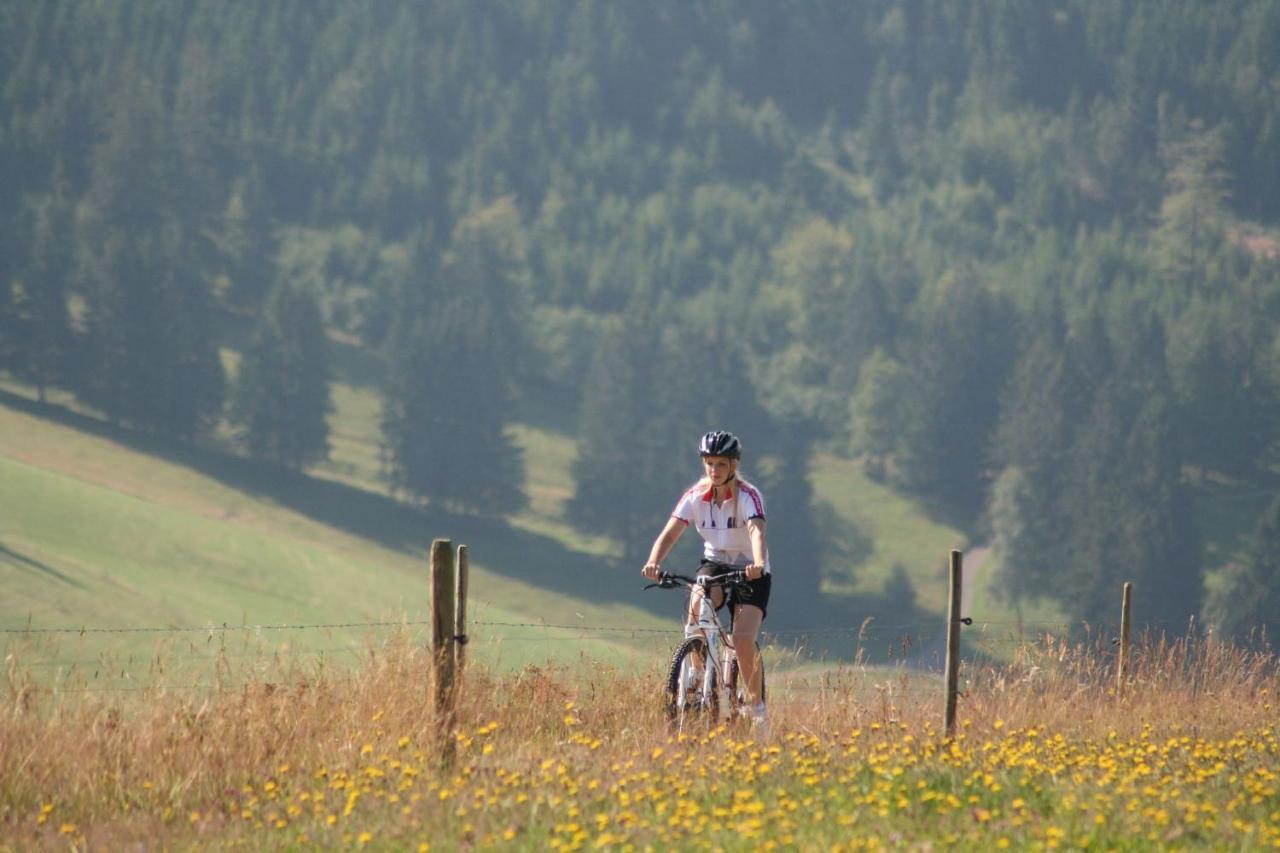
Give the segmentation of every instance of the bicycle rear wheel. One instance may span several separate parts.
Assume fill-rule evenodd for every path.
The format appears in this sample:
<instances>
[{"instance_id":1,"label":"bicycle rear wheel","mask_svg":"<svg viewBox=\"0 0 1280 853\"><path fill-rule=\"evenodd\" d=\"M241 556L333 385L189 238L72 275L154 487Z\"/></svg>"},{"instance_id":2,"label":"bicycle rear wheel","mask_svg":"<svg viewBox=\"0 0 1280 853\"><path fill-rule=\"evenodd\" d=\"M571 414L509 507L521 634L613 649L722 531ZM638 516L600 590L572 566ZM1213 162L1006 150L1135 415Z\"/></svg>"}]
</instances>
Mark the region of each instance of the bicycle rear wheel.
<instances>
[{"instance_id":1,"label":"bicycle rear wheel","mask_svg":"<svg viewBox=\"0 0 1280 853\"><path fill-rule=\"evenodd\" d=\"M678 646L672 658L666 682L666 715L668 722L675 730L680 731L694 724L714 725L718 721L719 705L715 663L709 660L707 643L703 637L688 637Z\"/></svg>"}]
</instances>

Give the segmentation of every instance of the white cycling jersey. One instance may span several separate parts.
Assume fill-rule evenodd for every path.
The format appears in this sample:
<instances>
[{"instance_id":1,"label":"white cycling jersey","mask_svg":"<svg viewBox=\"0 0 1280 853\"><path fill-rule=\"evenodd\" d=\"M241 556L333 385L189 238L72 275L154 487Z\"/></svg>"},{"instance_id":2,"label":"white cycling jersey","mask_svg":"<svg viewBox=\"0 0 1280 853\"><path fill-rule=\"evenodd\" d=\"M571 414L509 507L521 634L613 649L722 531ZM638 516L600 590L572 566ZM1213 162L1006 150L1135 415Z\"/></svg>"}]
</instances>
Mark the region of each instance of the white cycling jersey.
<instances>
[{"instance_id":1,"label":"white cycling jersey","mask_svg":"<svg viewBox=\"0 0 1280 853\"><path fill-rule=\"evenodd\" d=\"M713 499L713 488L705 483L697 484L686 491L675 506L671 516L682 522L694 525L704 540L704 559L744 567L752 562L752 553L746 521L755 518L765 519L765 506L763 497L758 489L739 479L730 484L729 494L723 502L717 504ZM765 572L771 571L766 554Z\"/></svg>"}]
</instances>

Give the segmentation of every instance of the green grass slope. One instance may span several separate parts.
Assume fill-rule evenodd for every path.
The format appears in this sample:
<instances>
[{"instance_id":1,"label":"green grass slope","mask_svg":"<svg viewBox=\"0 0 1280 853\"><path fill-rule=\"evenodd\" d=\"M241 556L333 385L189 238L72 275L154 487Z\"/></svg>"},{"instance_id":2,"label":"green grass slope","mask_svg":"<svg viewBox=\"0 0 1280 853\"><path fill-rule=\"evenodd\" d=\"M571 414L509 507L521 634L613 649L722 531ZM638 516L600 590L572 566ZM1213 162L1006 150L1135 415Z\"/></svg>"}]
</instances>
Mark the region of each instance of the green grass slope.
<instances>
[{"instance_id":1,"label":"green grass slope","mask_svg":"<svg viewBox=\"0 0 1280 853\"><path fill-rule=\"evenodd\" d=\"M139 446L136 437L112 435L110 430L10 398L0 409L0 638L7 656L32 667L89 667L109 660L111 669L137 680L158 658L169 671L186 660L207 660L230 643L241 654L310 661L324 651L340 660L400 629L419 641L427 634L427 544L436 536L467 544L472 556L470 615L475 621L471 654L502 667L576 658L631 659L657 640L669 644L674 618L661 618L615 598L574 596L572 572L557 586L519 580L503 570L528 553L546 565L556 542L474 518L452 518L412 509L341 484L261 469L245 460ZM244 626L334 626L325 628L245 630ZM45 632L79 628L151 630Z\"/></svg>"},{"instance_id":2,"label":"green grass slope","mask_svg":"<svg viewBox=\"0 0 1280 853\"><path fill-rule=\"evenodd\" d=\"M903 496L866 475L860 461L819 453L811 465L811 476L817 500L827 503L840 520L858 530L869 543L869 550L857 565L828 567L833 589L866 595L880 592L891 577L895 565L902 566L915 591L918 604L925 610L942 613L947 597L947 566L950 549L967 547L968 539L962 531L931 520L918 502Z\"/></svg>"},{"instance_id":3,"label":"green grass slope","mask_svg":"<svg viewBox=\"0 0 1280 853\"><path fill-rule=\"evenodd\" d=\"M588 657L653 662L665 656L681 608L675 593L642 593L637 573L613 559L607 539L582 535L565 517L575 450L565 412L528 402L510 433L524 453L528 506L508 520L456 515L407 506L389 493L379 467L380 362L359 348L337 347L330 457L301 476L225 453L169 447L89 418L65 394L46 407L30 401L30 390L6 382L0 393L0 593L0 644L20 662L50 669L111 661L114 671L132 676L139 660L164 668L234 653L252 662L347 661L399 630L421 643L427 630L426 550L434 537L447 537L472 549L472 654L502 667ZM815 635L797 639L813 653L844 658L934 633L946 602L946 556L953 547L966 551L965 612L1000 636L1062 621L1048 604L1026 603L1012 615L991 584L996 561L963 531L931 519L920 504L867 477L857 461L820 453L810 467L816 495L836 531L855 530L862 545L844 564L823 566L830 599L821 609ZM1236 489L1215 484L1200 490L1210 569L1229 561L1262 504ZM20 632L32 628L156 628L150 631L63 633ZM889 581L899 565L911 587L904 601ZM235 352L225 351L229 369L235 369ZM293 630L278 625L333 626ZM860 632L869 616L876 628Z\"/></svg>"}]
</instances>

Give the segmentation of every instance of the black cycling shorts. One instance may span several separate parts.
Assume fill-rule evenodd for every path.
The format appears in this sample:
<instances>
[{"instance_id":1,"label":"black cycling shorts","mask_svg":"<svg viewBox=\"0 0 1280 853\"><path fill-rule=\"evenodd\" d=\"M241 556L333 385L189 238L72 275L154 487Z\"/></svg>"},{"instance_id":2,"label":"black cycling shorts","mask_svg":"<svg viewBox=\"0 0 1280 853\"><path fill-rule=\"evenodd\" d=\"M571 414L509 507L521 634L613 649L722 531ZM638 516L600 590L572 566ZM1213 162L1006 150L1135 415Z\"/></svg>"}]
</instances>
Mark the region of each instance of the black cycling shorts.
<instances>
[{"instance_id":1,"label":"black cycling shorts","mask_svg":"<svg viewBox=\"0 0 1280 853\"><path fill-rule=\"evenodd\" d=\"M771 587L771 574L767 572L759 578L739 584L733 587L726 587L727 594L725 603L749 605L756 606L762 611L762 615L767 615L767 608L769 600ZM698 575L709 575L713 576L723 573L725 567L721 564L703 561L699 568Z\"/></svg>"}]
</instances>

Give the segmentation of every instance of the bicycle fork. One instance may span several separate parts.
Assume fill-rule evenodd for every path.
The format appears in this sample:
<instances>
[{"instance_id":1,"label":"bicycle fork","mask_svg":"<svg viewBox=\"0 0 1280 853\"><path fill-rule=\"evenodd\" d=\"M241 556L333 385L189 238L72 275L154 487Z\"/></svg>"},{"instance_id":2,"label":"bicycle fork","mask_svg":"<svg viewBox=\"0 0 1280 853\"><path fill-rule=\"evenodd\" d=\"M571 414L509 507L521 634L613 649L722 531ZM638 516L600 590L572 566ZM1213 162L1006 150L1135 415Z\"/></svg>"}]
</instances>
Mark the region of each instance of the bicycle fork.
<instances>
[{"instance_id":1,"label":"bicycle fork","mask_svg":"<svg viewBox=\"0 0 1280 853\"><path fill-rule=\"evenodd\" d=\"M723 643L720 631L714 615L714 608L708 597L704 596L699 603L699 610L696 628L705 639L707 660L703 661L702 682L698 687L698 700L701 708L727 708L725 701L728 697L726 691L730 676L730 657L723 654ZM723 672L718 671L723 663Z\"/></svg>"}]
</instances>

